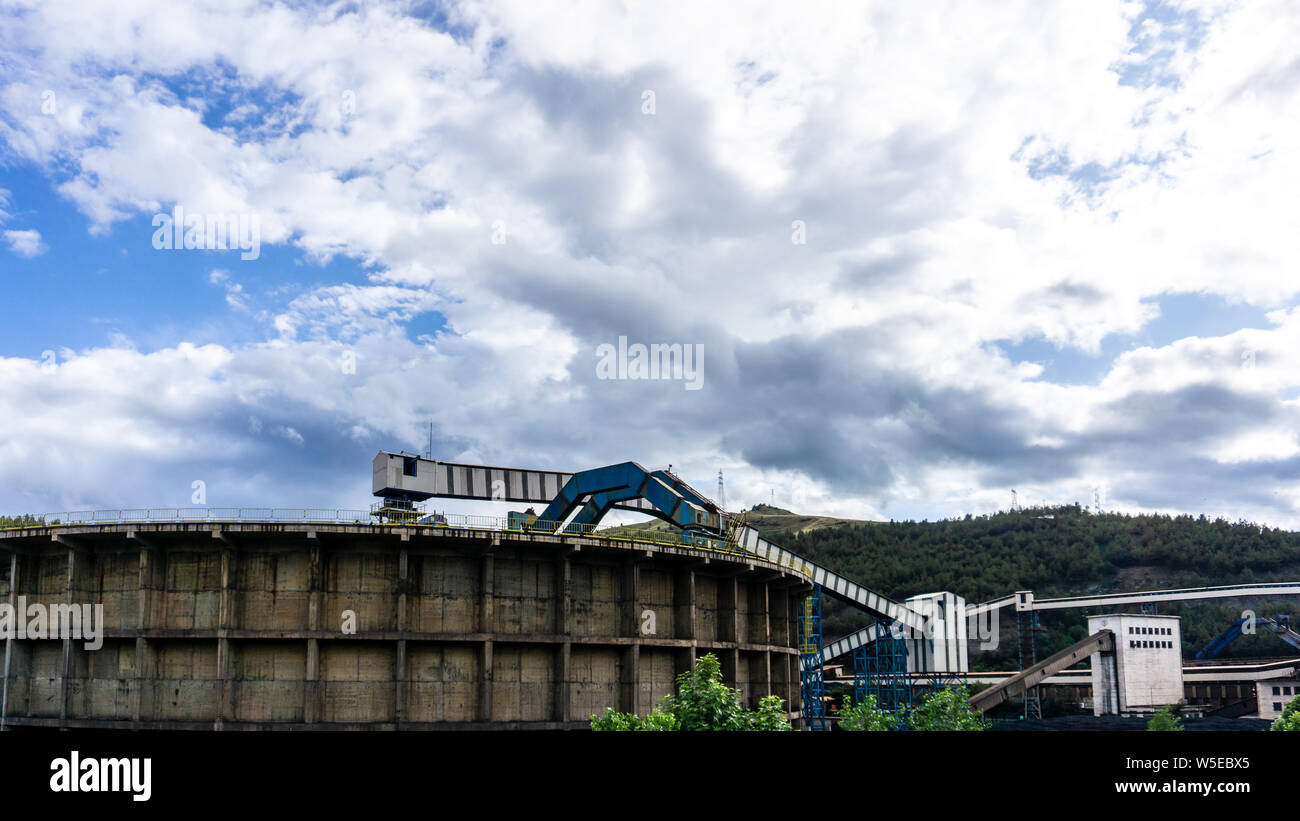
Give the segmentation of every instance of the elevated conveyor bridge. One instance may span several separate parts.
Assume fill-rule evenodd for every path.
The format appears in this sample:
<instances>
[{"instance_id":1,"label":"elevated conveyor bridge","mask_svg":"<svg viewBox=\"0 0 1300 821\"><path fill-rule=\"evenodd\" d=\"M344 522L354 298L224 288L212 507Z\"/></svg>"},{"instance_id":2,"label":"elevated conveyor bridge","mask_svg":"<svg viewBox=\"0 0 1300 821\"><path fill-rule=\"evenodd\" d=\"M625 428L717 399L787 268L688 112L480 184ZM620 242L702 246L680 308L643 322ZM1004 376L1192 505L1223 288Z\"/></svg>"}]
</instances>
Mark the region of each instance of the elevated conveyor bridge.
<instances>
[{"instance_id":1,"label":"elevated conveyor bridge","mask_svg":"<svg viewBox=\"0 0 1300 821\"><path fill-rule=\"evenodd\" d=\"M897 623L909 639L908 672L967 673L967 626L982 618L995 618L1004 607L1021 614L1069 608L1099 608L1137 605L1154 609L1159 603L1245 597L1300 594L1300 582L1264 583L1036 599L1030 590L973 605L950 593L925 594L900 603L768 541L742 519L728 513L669 471L647 469L632 461L581 472L524 469L439 461L411 455L380 452L373 462L373 492L391 504L409 504L435 498L524 503L546 506L528 528L560 534L590 531L609 511L620 510L653 515L682 529L682 540L721 543L777 564L799 569L819 590L878 619ZM875 624L822 646L809 648L802 661L804 675L812 675L828 662L875 642L877 628ZM1046 677L1063 656L1059 653L1011 678L999 692L1014 691L1017 686L1032 688L1034 681ZM1092 637L1061 653L1073 651L1097 638Z\"/></svg>"}]
</instances>

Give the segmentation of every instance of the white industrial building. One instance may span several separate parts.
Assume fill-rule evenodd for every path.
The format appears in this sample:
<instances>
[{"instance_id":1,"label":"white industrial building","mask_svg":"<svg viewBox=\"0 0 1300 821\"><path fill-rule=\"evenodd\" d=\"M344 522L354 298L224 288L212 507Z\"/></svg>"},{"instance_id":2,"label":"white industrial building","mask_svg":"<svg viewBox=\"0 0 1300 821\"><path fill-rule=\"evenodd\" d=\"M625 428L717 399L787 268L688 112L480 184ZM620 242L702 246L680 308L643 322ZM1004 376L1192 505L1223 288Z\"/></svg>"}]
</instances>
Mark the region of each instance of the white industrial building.
<instances>
[{"instance_id":1,"label":"white industrial building","mask_svg":"<svg viewBox=\"0 0 1300 821\"><path fill-rule=\"evenodd\" d=\"M1114 636L1114 653L1095 652L1090 657L1094 715L1125 715L1148 714L1185 699L1181 650L1180 621L1176 616L1116 614L1089 617L1088 630L1090 635L1102 630L1111 630Z\"/></svg>"},{"instance_id":2,"label":"white industrial building","mask_svg":"<svg viewBox=\"0 0 1300 821\"><path fill-rule=\"evenodd\" d=\"M1289 701L1300 693L1300 679L1295 678L1260 681L1256 683L1256 693L1258 709L1258 717L1262 719L1273 719L1279 716Z\"/></svg>"},{"instance_id":3,"label":"white industrial building","mask_svg":"<svg viewBox=\"0 0 1300 821\"><path fill-rule=\"evenodd\" d=\"M940 592L915 596L904 600L907 606L927 619L929 635L910 638L907 663L909 672L960 673L969 670L966 599L950 592Z\"/></svg>"}]
</instances>

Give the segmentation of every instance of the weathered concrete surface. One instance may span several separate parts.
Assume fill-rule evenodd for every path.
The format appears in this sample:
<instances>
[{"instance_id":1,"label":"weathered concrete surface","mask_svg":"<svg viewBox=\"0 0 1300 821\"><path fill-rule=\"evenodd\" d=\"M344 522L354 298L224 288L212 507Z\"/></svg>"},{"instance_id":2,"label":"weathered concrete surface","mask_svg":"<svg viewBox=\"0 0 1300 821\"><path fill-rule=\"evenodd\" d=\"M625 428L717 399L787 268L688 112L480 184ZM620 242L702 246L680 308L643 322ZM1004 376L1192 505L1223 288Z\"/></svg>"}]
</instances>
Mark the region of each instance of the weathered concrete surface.
<instances>
[{"instance_id":1,"label":"weathered concrete surface","mask_svg":"<svg viewBox=\"0 0 1300 821\"><path fill-rule=\"evenodd\" d=\"M6 723L17 726L220 729L307 728L413 729L585 727L588 716L610 707L647 713L700 654L713 651L749 705L772 692L798 710L797 608L810 586L803 577L759 560L692 549L487 531L356 525L174 523L58 527L0 534L0 601L102 603L106 630L102 649L88 652L78 640L11 640ZM355 618L355 633L344 632L345 611Z\"/></svg>"}]
</instances>

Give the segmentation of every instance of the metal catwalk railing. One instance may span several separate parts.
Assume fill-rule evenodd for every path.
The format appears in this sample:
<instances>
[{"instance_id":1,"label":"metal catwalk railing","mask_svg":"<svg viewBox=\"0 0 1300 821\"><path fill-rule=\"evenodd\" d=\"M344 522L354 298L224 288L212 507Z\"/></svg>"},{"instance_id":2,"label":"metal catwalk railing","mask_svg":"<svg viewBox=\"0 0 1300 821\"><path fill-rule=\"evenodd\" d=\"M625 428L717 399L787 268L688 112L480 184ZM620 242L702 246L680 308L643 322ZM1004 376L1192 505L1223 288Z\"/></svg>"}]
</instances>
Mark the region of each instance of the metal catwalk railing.
<instances>
[{"instance_id":1,"label":"metal catwalk railing","mask_svg":"<svg viewBox=\"0 0 1300 821\"><path fill-rule=\"evenodd\" d=\"M791 554L759 556L737 544L684 531L614 528L603 530L592 524L575 525L536 520L529 522L516 518L468 514L434 513L396 508L377 508L369 510L314 508L271 508L208 507L204 508L149 508L63 512L10 517L11 521L0 525L0 532L94 525L132 524L221 523L347 524L385 527L478 530L589 538L660 546L681 547L746 558L759 558L811 578L814 568Z\"/></svg>"}]
</instances>

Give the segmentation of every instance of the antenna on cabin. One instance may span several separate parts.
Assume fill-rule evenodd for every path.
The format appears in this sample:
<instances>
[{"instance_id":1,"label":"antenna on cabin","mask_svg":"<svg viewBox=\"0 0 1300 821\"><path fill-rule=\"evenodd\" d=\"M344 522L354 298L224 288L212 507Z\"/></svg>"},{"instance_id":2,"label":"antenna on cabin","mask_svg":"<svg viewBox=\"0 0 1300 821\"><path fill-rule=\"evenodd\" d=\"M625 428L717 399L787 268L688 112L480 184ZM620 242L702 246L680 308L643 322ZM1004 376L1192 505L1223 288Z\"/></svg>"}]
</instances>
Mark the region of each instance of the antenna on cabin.
<instances>
[{"instance_id":1,"label":"antenna on cabin","mask_svg":"<svg viewBox=\"0 0 1300 821\"><path fill-rule=\"evenodd\" d=\"M432 461L433 428L433 423L430 419L429 425L427 458Z\"/></svg>"}]
</instances>

